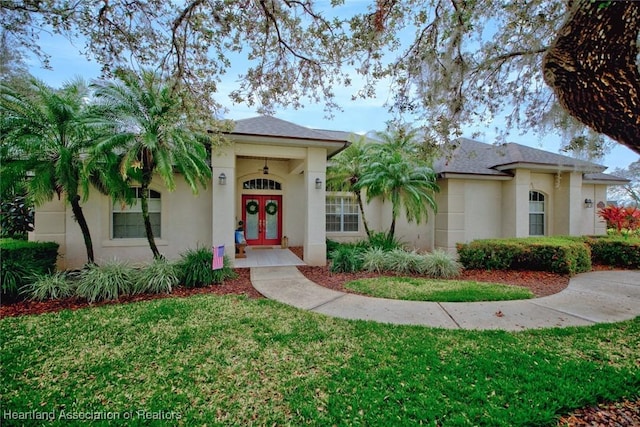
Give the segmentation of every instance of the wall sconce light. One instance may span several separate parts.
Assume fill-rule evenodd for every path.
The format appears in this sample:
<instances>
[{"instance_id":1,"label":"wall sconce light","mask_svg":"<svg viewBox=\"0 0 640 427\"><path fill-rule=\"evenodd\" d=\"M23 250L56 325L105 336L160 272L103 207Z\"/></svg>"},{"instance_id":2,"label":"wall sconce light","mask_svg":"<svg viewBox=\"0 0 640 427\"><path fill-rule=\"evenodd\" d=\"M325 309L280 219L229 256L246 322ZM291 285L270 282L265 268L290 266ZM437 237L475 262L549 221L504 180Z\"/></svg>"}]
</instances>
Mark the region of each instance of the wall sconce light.
<instances>
[{"instance_id":1,"label":"wall sconce light","mask_svg":"<svg viewBox=\"0 0 640 427\"><path fill-rule=\"evenodd\" d=\"M316 178L315 181L315 188L317 189L321 189L322 187L322 180L320 178Z\"/></svg>"},{"instance_id":2,"label":"wall sconce light","mask_svg":"<svg viewBox=\"0 0 640 427\"><path fill-rule=\"evenodd\" d=\"M585 208L589 208L593 207L593 203L591 199L586 199L585 198L584 203Z\"/></svg>"},{"instance_id":3,"label":"wall sconce light","mask_svg":"<svg viewBox=\"0 0 640 427\"><path fill-rule=\"evenodd\" d=\"M226 177L225 173L221 173L218 177L219 183L219 185L226 185Z\"/></svg>"}]
</instances>

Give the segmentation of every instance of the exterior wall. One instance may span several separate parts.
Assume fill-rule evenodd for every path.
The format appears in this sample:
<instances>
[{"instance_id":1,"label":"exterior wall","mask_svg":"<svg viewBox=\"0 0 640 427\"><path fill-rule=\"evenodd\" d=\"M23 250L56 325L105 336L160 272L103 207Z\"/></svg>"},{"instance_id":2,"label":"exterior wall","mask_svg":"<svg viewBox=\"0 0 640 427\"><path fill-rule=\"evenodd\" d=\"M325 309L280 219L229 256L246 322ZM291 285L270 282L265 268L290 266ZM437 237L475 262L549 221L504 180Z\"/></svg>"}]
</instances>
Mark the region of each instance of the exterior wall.
<instances>
[{"instance_id":1,"label":"exterior wall","mask_svg":"<svg viewBox=\"0 0 640 427\"><path fill-rule=\"evenodd\" d=\"M520 169L515 171L515 175L512 180L504 181L502 195L502 216L503 222L502 237L527 237L529 234L529 191L532 185L531 180L531 174L529 170L522 170Z\"/></svg>"},{"instance_id":2,"label":"exterior wall","mask_svg":"<svg viewBox=\"0 0 640 427\"><path fill-rule=\"evenodd\" d=\"M502 181L476 180L465 180L465 203L468 208L465 211L465 237L463 242L469 242L476 239L482 239L502 237L503 233L502 228L503 213L501 200L502 192Z\"/></svg>"},{"instance_id":3,"label":"exterior wall","mask_svg":"<svg viewBox=\"0 0 640 427\"><path fill-rule=\"evenodd\" d=\"M159 251L169 259L177 259L181 253L190 248L201 246L211 247L211 193L205 189L200 189L199 195L195 196L181 177L177 177L175 191L169 192L159 179L154 179L150 188L161 193L161 235L156 241ZM92 237L95 258L98 263L115 258L134 262L148 262L153 258L146 238L126 239L112 239L112 202L110 198L102 195L94 190L87 202L82 205ZM84 241L79 227L73 218L71 208L55 200L40 207L36 212L36 228L31 237L32 240L53 241L60 243L60 258L57 265L61 269L81 268L87 261Z\"/></svg>"},{"instance_id":4,"label":"exterior wall","mask_svg":"<svg viewBox=\"0 0 640 427\"><path fill-rule=\"evenodd\" d=\"M66 236L67 226L67 217L64 196L59 199L57 198L38 207L35 212L35 230L29 233L29 240L36 241L51 241L59 243L59 253L64 256L59 257L57 262L58 268L63 269L66 265L66 258L64 255L67 251L67 240ZM75 222L69 223L69 228L75 227L79 228ZM82 246L84 249L84 244L81 239ZM85 252L85 262L86 260L86 250Z\"/></svg>"},{"instance_id":5,"label":"exterior wall","mask_svg":"<svg viewBox=\"0 0 640 427\"><path fill-rule=\"evenodd\" d=\"M305 229L304 248L304 260L308 265L317 266L322 266L326 264L326 199L325 195L326 171L326 161L327 153L326 149L308 147L305 165L304 183L306 199L306 209L304 229ZM317 189L315 183L316 179L320 179L322 183L322 189Z\"/></svg>"},{"instance_id":6,"label":"exterior wall","mask_svg":"<svg viewBox=\"0 0 640 427\"><path fill-rule=\"evenodd\" d=\"M580 235L582 230L582 220L584 205L582 195L582 173L562 173L552 199L555 206L554 213L548 217L553 223L551 228L552 234L559 235Z\"/></svg>"},{"instance_id":7,"label":"exterior wall","mask_svg":"<svg viewBox=\"0 0 640 427\"><path fill-rule=\"evenodd\" d=\"M466 209L465 192L465 180L448 179L437 182L441 189L436 198L438 209L435 219L434 248L443 250L454 253L456 243L465 241L465 213Z\"/></svg>"},{"instance_id":8,"label":"exterior wall","mask_svg":"<svg viewBox=\"0 0 640 427\"><path fill-rule=\"evenodd\" d=\"M233 146L224 146L213 152L212 153L212 182L210 195L212 202L209 220L209 227L212 244L216 246L225 245L225 253L233 260L235 253L235 238L234 231L238 225L232 208L235 204L237 188L236 181L236 162ZM226 177L226 185L220 185L218 178L223 172Z\"/></svg>"},{"instance_id":9,"label":"exterior wall","mask_svg":"<svg viewBox=\"0 0 640 427\"><path fill-rule=\"evenodd\" d=\"M581 199L584 203L584 199L591 199L593 203L593 206L589 208L584 207L582 211L581 232L580 234L587 235L605 235L607 231L606 221L601 218L597 215L599 208L597 207L599 203L606 204L606 195L607 185L583 184Z\"/></svg>"}]
</instances>

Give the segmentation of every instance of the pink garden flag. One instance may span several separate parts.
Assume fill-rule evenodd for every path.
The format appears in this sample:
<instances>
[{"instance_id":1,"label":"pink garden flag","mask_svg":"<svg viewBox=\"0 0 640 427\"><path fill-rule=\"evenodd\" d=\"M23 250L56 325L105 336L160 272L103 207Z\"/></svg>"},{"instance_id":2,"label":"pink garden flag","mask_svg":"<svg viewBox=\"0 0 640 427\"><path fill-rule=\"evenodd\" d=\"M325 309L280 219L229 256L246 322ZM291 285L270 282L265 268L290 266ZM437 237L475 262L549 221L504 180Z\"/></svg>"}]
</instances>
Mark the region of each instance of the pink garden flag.
<instances>
[{"instance_id":1,"label":"pink garden flag","mask_svg":"<svg viewBox=\"0 0 640 427\"><path fill-rule=\"evenodd\" d=\"M224 245L220 246L215 246L212 248L213 252L212 270L222 269L223 268L224 260Z\"/></svg>"}]
</instances>

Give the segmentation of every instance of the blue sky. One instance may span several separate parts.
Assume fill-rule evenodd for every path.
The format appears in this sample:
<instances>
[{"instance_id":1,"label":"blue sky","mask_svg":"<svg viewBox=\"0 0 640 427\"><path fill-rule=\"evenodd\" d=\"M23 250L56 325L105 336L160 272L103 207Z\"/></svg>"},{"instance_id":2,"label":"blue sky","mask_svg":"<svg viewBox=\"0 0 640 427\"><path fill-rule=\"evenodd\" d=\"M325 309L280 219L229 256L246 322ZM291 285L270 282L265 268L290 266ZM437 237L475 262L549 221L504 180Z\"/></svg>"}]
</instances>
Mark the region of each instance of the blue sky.
<instances>
[{"instance_id":1,"label":"blue sky","mask_svg":"<svg viewBox=\"0 0 640 427\"><path fill-rule=\"evenodd\" d=\"M378 91L378 98L352 101L351 96L354 89L346 89L342 92L336 91L338 103L345 112L336 111L333 119L326 118L322 105L308 104L300 110L282 109L276 113L276 117L304 126L320 129L340 130L361 133L372 131L384 131L386 122L392 118L384 104L389 93L381 86ZM31 73L54 87L60 87L65 82L79 75L89 81L100 76L100 67L95 62L91 62L79 53L81 44L75 46L64 38L58 36L41 40L41 48L52 56L51 61L52 70L43 69L36 59L28 59L28 65ZM231 70L223 79L219 87L220 95L216 98L229 110L225 118L240 119L256 116L256 111L244 105L233 105L226 95L237 87L237 74ZM516 129L507 140L557 153L561 145L560 137L553 135L541 136L534 133L520 135ZM609 167L607 173L618 167L622 168L639 159L638 155L617 143L614 149L600 163ZM474 131L479 131L484 134L474 139L488 143L496 142L493 129L501 126L501 121L498 117L494 122L467 129L464 136L471 137ZM238 64L234 64L234 68L239 69Z\"/></svg>"}]
</instances>

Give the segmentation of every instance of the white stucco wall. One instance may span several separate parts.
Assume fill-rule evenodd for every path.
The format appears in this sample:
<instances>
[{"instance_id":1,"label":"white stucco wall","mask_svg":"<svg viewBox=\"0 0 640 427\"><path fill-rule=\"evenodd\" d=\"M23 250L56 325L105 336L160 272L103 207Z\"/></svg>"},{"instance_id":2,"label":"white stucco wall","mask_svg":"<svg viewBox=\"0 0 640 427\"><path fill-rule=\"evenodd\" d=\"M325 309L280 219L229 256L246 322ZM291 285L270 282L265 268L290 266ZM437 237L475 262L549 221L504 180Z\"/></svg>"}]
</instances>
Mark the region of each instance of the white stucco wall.
<instances>
[{"instance_id":1,"label":"white stucco wall","mask_svg":"<svg viewBox=\"0 0 640 427\"><path fill-rule=\"evenodd\" d=\"M503 233L502 228L503 213L501 200L502 192L502 181L476 180L466 180L464 185L465 203L466 207L465 212L465 243L477 239L481 239L501 237Z\"/></svg>"},{"instance_id":2,"label":"white stucco wall","mask_svg":"<svg viewBox=\"0 0 640 427\"><path fill-rule=\"evenodd\" d=\"M170 193L158 178L154 179L150 188L161 193L161 236L155 240L160 252L169 259L177 259L181 253L190 248L195 248L199 246L211 247L211 223L212 199L209 189L201 189L196 197L179 175L176 180L176 190ZM83 209L91 233L95 258L98 263L115 258L135 262L149 262L153 257L146 238L134 239L113 239L112 234L112 200L94 190L88 201L82 204ZM36 212L36 228L31 237L33 240L56 241L61 244L58 267L62 269L80 268L87 262L86 250L80 229L73 217L70 207L55 200L38 208Z\"/></svg>"},{"instance_id":3,"label":"white stucco wall","mask_svg":"<svg viewBox=\"0 0 640 427\"><path fill-rule=\"evenodd\" d=\"M599 184L583 184L581 200L590 199L594 205L589 208L585 207L582 211L581 234L588 235L605 235L607 230L606 221L601 218L597 215L599 208L597 207L599 203L606 205L606 192L607 186Z\"/></svg>"}]
</instances>

